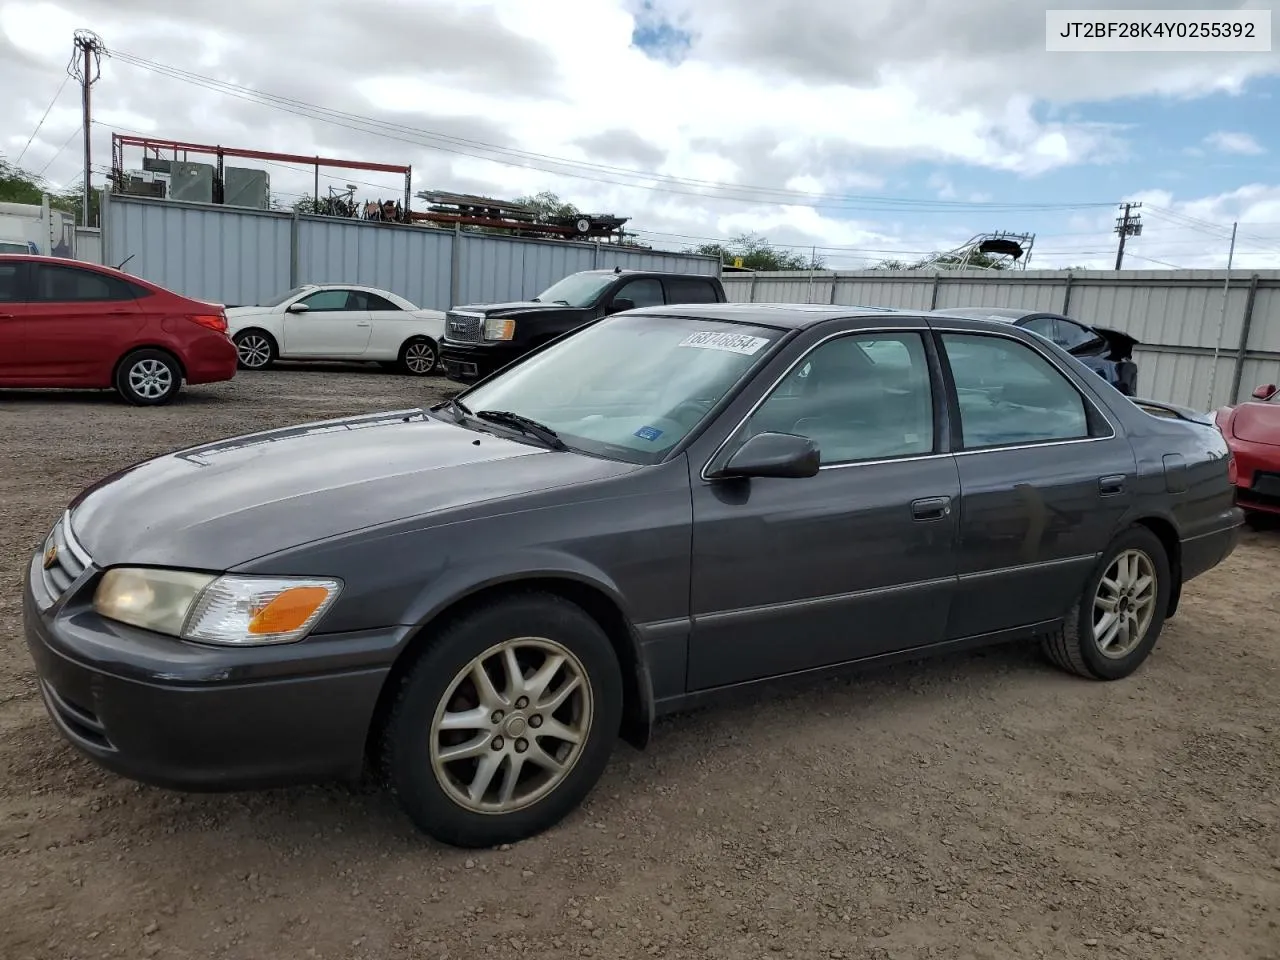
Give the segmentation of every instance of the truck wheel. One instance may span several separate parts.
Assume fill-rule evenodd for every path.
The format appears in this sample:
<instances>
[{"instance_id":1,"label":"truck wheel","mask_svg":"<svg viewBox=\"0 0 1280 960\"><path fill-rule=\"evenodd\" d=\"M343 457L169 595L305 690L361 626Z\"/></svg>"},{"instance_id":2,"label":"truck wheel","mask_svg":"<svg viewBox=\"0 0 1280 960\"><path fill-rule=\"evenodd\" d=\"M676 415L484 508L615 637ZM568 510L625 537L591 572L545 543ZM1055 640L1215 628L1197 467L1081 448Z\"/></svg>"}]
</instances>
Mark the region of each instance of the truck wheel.
<instances>
[{"instance_id":1,"label":"truck wheel","mask_svg":"<svg viewBox=\"0 0 1280 960\"><path fill-rule=\"evenodd\" d=\"M1147 527L1133 526L1118 536L1110 545L1057 632L1043 640L1043 650L1054 664L1069 672L1092 679L1113 680L1129 676L1145 661L1159 638L1165 620L1173 583L1168 557L1160 540Z\"/></svg>"},{"instance_id":2,"label":"truck wheel","mask_svg":"<svg viewBox=\"0 0 1280 960\"><path fill-rule=\"evenodd\" d=\"M611 643L599 625L577 605L551 594L530 591L477 609L446 627L427 647L419 660L401 681L383 735L382 769L402 808L418 828L442 842L464 847L489 847L519 841L550 828L577 807L602 775L620 728L623 692L620 668Z\"/></svg>"},{"instance_id":3,"label":"truck wheel","mask_svg":"<svg viewBox=\"0 0 1280 960\"><path fill-rule=\"evenodd\" d=\"M438 360L438 354L435 343L428 338L419 336L410 339L402 346L399 357L399 368L406 374L417 376L423 376L431 374L435 370Z\"/></svg>"}]
</instances>

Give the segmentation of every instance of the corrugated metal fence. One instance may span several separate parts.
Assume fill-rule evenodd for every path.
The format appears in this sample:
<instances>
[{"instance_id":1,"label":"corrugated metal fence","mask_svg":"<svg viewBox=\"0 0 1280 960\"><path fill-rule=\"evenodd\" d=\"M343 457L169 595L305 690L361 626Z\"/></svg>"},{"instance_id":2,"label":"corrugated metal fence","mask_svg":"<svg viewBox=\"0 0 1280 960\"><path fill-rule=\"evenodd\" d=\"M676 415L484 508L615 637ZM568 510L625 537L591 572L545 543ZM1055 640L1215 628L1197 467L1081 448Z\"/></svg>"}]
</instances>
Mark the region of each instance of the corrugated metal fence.
<instances>
[{"instance_id":1,"label":"corrugated metal fence","mask_svg":"<svg viewBox=\"0 0 1280 960\"><path fill-rule=\"evenodd\" d=\"M1205 410L1246 397L1257 384L1280 382L1280 271L1231 271L1229 285L1226 271L1168 271L1017 271L1006 273L979 271L931 274L897 271L733 274L722 278L731 301L823 303L896 307L919 310L966 306L1012 307L1058 312L1086 322L1121 330L1138 339L1139 393L1151 398Z\"/></svg>"},{"instance_id":2,"label":"corrugated metal fence","mask_svg":"<svg viewBox=\"0 0 1280 960\"><path fill-rule=\"evenodd\" d=\"M257 303L302 283L362 283L390 290L424 307L439 309L468 302L496 302L529 298L570 273L595 268L657 269L690 274L717 275L721 269L718 259L581 242L529 240L401 225L393 225L108 195L103 207L102 258L112 266L129 259L125 270L189 296L233 305Z\"/></svg>"}]
</instances>

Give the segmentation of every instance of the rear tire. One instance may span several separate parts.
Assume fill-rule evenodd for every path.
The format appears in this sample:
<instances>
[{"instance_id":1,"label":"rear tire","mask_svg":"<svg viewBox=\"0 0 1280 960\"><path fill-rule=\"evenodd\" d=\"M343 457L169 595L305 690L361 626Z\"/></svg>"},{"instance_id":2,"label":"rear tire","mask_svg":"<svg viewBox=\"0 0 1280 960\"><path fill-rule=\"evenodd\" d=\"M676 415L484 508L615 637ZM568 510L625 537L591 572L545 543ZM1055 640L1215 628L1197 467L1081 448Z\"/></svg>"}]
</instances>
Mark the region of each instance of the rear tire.
<instances>
[{"instance_id":1,"label":"rear tire","mask_svg":"<svg viewBox=\"0 0 1280 960\"><path fill-rule=\"evenodd\" d=\"M475 610L445 627L400 681L382 737L382 770L402 808L419 829L444 843L462 847L490 847L527 838L554 826L580 804L604 771L621 725L623 689L620 667L610 641L598 624L577 605L554 595L531 591ZM507 666L512 657L518 666L518 678Z\"/></svg>"},{"instance_id":2,"label":"rear tire","mask_svg":"<svg viewBox=\"0 0 1280 960\"><path fill-rule=\"evenodd\" d=\"M117 367L115 378L115 389L127 403L139 406L157 406L169 403L177 396L182 384L182 371L176 359L165 351L147 347L127 355Z\"/></svg>"},{"instance_id":3,"label":"rear tire","mask_svg":"<svg viewBox=\"0 0 1280 960\"><path fill-rule=\"evenodd\" d=\"M1169 561L1162 542L1146 527L1134 526L1120 534L1108 548L1086 584L1080 598L1070 608L1059 631L1043 640L1042 647L1049 660L1062 669L1090 679L1115 680L1129 676L1146 660L1159 638L1168 610L1173 583Z\"/></svg>"},{"instance_id":4,"label":"rear tire","mask_svg":"<svg viewBox=\"0 0 1280 960\"><path fill-rule=\"evenodd\" d=\"M429 338L421 336L411 338L404 343L399 354L398 365L402 373L414 376L428 376L435 371L439 362L438 346Z\"/></svg>"},{"instance_id":5,"label":"rear tire","mask_svg":"<svg viewBox=\"0 0 1280 960\"><path fill-rule=\"evenodd\" d=\"M264 370L270 367L278 357L278 345L271 335L260 329L250 328L239 332L232 338L237 351L237 364L240 369L255 370Z\"/></svg>"}]
</instances>

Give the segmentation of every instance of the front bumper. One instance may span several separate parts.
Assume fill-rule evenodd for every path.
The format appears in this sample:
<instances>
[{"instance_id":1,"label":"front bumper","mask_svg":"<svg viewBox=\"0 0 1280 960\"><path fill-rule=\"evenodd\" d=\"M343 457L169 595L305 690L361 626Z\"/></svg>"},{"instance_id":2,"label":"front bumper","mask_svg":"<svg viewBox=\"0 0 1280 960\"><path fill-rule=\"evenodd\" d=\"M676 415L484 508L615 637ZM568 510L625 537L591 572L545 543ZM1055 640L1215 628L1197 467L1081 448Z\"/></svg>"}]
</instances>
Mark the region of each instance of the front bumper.
<instances>
[{"instance_id":1,"label":"front bumper","mask_svg":"<svg viewBox=\"0 0 1280 960\"><path fill-rule=\"evenodd\" d=\"M506 342L496 342L481 344L452 341L446 338L441 344L440 354L447 378L459 383L470 383L480 380L517 359L527 351L523 348Z\"/></svg>"},{"instance_id":2,"label":"front bumper","mask_svg":"<svg viewBox=\"0 0 1280 960\"><path fill-rule=\"evenodd\" d=\"M404 628L312 637L295 644L243 649L197 645L105 620L93 611L90 600L100 572L89 566L59 598L47 586L40 554L29 564L23 591L25 633L46 709L61 735L86 755L117 774L159 786L189 790L233 790L358 777L363 767L367 738L377 701L395 654L405 636Z\"/></svg>"}]
</instances>

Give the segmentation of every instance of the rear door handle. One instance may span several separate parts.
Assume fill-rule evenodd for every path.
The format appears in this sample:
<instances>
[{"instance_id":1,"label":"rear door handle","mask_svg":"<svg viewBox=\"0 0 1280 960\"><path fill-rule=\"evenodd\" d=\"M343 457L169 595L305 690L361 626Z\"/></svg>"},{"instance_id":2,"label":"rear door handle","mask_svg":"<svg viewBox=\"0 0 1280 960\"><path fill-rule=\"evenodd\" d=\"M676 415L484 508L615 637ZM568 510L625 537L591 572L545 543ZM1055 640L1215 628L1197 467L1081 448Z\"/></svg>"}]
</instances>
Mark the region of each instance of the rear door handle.
<instances>
[{"instance_id":1,"label":"rear door handle","mask_svg":"<svg viewBox=\"0 0 1280 960\"><path fill-rule=\"evenodd\" d=\"M1099 491L1102 496L1114 496L1124 492L1125 478L1123 475L1114 475L1100 478L1099 483Z\"/></svg>"},{"instance_id":2,"label":"rear door handle","mask_svg":"<svg viewBox=\"0 0 1280 960\"><path fill-rule=\"evenodd\" d=\"M951 506L951 497L932 497L913 500L911 506L913 519L922 521L942 519L950 514Z\"/></svg>"}]
</instances>

